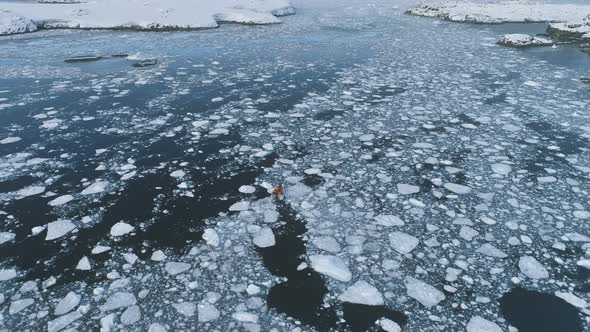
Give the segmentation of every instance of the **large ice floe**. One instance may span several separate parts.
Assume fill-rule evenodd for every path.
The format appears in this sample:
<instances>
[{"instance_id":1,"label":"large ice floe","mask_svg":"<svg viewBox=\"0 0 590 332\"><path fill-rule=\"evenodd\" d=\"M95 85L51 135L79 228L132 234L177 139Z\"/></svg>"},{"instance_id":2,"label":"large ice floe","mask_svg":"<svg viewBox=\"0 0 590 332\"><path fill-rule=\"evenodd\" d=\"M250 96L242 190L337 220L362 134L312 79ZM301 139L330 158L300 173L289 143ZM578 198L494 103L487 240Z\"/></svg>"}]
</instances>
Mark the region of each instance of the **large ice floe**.
<instances>
[{"instance_id":1,"label":"large ice floe","mask_svg":"<svg viewBox=\"0 0 590 332\"><path fill-rule=\"evenodd\" d=\"M61 28L82 29L124 29L147 30L185 30L218 27L219 22L229 22L249 24L271 24L280 22L277 17L294 13L294 9L288 0L157 0L153 1L139 0L91 0L79 2L25 2L13 1L0 3L0 35L4 35L31 32L41 29Z\"/></svg>"}]
</instances>

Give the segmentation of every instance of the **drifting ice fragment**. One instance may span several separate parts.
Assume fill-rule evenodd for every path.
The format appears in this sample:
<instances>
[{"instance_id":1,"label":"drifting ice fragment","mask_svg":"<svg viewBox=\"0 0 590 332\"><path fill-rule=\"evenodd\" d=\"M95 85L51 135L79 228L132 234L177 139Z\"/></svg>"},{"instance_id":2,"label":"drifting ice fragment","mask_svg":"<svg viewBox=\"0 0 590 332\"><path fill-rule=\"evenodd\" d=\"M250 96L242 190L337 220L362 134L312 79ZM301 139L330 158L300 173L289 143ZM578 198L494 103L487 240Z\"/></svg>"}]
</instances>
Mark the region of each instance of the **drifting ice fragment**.
<instances>
[{"instance_id":1,"label":"drifting ice fragment","mask_svg":"<svg viewBox=\"0 0 590 332\"><path fill-rule=\"evenodd\" d=\"M253 242L257 247L261 248L265 248L274 246L276 242L275 241L275 237L271 228L265 227L260 230L254 237Z\"/></svg>"},{"instance_id":2,"label":"drifting ice fragment","mask_svg":"<svg viewBox=\"0 0 590 332\"><path fill-rule=\"evenodd\" d=\"M383 305L384 303L383 296L375 287L368 283L362 280L359 280L351 286L343 293L338 297L341 301L345 302L368 305L374 306Z\"/></svg>"},{"instance_id":3,"label":"drifting ice fragment","mask_svg":"<svg viewBox=\"0 0 590 332\"><path fill-rule=\"evenodd\" d=\"M328 276L340 281L347 282L351 280L352 274L343 260L336 256L328 255L313 255L309 257L313 269L320 273Z\"/></svg>"},{"instance_id":4,"label":"drifting ice fragment","mask_svg":"<svg viewBox=\"0 0 590 332\"><path fill-rule=\"evenodd\" d=\"M87 271L91 269L91 266L89 260L86 256L83 256L79 261L76 267L77 270Z\"/></svg>"},{"instance_id":5,"label":"drifting ice fragment","mask_svg":"<svg viewBox=\"0 0 590 332\"><path fill-rule=\"evenodd\" d=\"M434 287L422 281L417 279L410 276L406 276L405 283L407 289L407 293L409 297L413 298L419 302L426 307L430 308L436 305L442 301L446 298L444 294L440 291Z\"/></svg>"},{"instance_id":6,"label":"drifting ice fragment","mask_svg":"<svg viewBox=\"0 0 590 332\"><path fill-rule=\"evenodd\" d=\"M469 321L466 328L468 332L502 332L503 330L496 324L479 316L474 316Z\"/></svg>"},{"instance_id":7,"label":"drifting ice fragment","mask_svg":"<svg viewBox=\"0 0 590 332\"><path fill-rule=\"evenodd\" d=\"M126 223L122 222L119 222L114 225L111 228L110 232L111 236L116 237L122 236L131 232L134 230L134 227Z\"/></svg>"},{"instance_id":8,"label":"drifting ice fragment","mask_svg":"<svg viewBox=\"0 0 590 332\"><path fill-rule=\"evenodd\" d=\"M208 303L201 303L197 305L198 311L198 321L201 322L207 322L215 320L219 318L220 317L220 313L218 309L213 305Z\"/></svg>"},{"instance_id":9,"label":"drifting ice fragment","mask_svg":"<svg viewBox=\"0 0 590 332\"><path fill-rule=\"evenodd\" d=\"M389 234L389 240L392 248L402 254L407 254L414 250L419 243L419 239L409 234L401 232L396 231Z\"/></svg>"},{"instance_id":10,"label":"drifting ice fragment","mask_svg":"<svg viewBox=\"0 0 590 332\"><path fill-rule=\"evenodd\" d=\"M47 228L48 228L47 234L45 240L52 240L57 239L65 235L70 232L76 228L74 224L69 220L64 220L62 219L49 223Z\"/></svg>"},{"instance_id":11,"label":"drifting ice fragment","mask_svg":"<svg viewBox=\"0 0 590 332\"><path fill-rule=\"evenodd\" d=\"M64 298L60 300L56 307L55 311L55 315L60 316L65 314L71 311L76 308L79 304L81 300L81 296L71 291L67 293L67 294Z\"/></svg>"},{"instance_id":12,"label":"drifting ice fragment","mask_svg":"<svg viewBox=\"0 0 590 332\"><path fill-rule=\"evenodd\" d=\"M207 244L211 246L216 247L218 246L220 241L219 237L217 233L214 229L206 229L203 234L202 237L206 242Z\"/></svg>"},{"instance_id":13,"label":"drifting ice fragment","mask_svg":"<svg viewBox=\"0 0 590 332\"><path fill-rule=\"evenodd\" d=\"M539 279L548 278L549 276L548 272L542 264L537 261L534 257L525 255L519 259L518 265L520 270L524 274L528 277L534 279Z\"/></svg>"},{"instance_id":14,"label":"drifting ice fragment","mask_svg":"<svg viewBox=\"0 0 590 332\"><path fill-rule=\"evenodd\" d=\"M454 193L459 194L467 194L471 192L471 188L463 185L452 183L447 183L443 185L446 189Z\"/></svg>"}]
</instances>

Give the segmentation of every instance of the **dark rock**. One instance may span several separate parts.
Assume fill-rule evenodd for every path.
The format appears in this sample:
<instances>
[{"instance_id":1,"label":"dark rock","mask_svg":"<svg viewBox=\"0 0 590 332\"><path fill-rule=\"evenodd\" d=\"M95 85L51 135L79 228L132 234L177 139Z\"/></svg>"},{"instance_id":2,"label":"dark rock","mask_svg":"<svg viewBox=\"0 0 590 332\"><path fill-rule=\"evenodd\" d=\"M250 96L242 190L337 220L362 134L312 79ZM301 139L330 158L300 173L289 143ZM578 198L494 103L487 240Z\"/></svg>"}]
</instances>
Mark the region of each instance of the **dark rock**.
<instances>
[{"instance_id":1,"label":"dark rock","mask_svg":"<svg viewBox=\"0 0 590 332\"><path fill-rule=\"evenodd\" d=\"M103 58L100 56L75 56L77 57L73 57L63 60L67 63L86 62L97 61Z\"/></svg>"},{"instance_id":2,"label":"dark rock","mask_svg":"<svg viewBox=\"0 0 590 332\"><path fill-rule=\"evenodd\" d=\"M144 59L146 60L141 60L133 64L134 67L142 68L143 67L153 66L157 64L157 60L153 59Z\"/></svg>"}]
</instances>

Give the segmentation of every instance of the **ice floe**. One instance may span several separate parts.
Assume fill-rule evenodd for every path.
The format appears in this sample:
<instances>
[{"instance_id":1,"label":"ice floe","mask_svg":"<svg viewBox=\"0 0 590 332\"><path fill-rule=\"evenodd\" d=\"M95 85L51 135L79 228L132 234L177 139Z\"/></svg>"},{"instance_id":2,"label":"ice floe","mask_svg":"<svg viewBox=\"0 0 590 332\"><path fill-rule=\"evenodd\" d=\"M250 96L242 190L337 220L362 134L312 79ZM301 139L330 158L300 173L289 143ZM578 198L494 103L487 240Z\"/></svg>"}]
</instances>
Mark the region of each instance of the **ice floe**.
<instances>
[{"instance_id":1,"label":"ice floe","mask_svg":"<svg viewBox=\"0 0 590 332\"><path fill-rule=\"evenodd\" d=\"M61 219L53 222L50 222L47 226L47 232L45 240L54 240L60 238L64 236L75 229L76 227L71 220Z\"/></svg>"},{"instance_id":2,"label":"ice floe","mask_svg":"<svg viewBox=\"0 0 590 332\"><path fill-rule=\"evenodd\" d=\"M339 298L341 301L345 302L375 306L384 304L383 296L379 290L372 285L367 282L363 280L359 280L352 285L347 288L345 292L340 295Z\"/></svg>"},{"instance_id":3,"label":"ice floe","mask_svg":"<svg viewBox=\"0 0 590 332\"><path fill-rule=\"evenodd\" d=\"M389 234L389 239L391 247L395 249L398 252L402 254L407 254L411 252L416 248L419 243L419 238L403 232L396 231Z\"/></svg>"},{"instance_id":4,"label":"ice floe","mask_svg":"<svg viewBox=\"0 0 590 332\"><path fill-rule=\"evenodd\" d=\"M473 316L469 321L466 328L468 332L503 332L502 328L495 323L485 319L480 316Z\"/></svg>"},{"instance_id":5,"label":"ice floe","mask_svg":"<svg viewBox=\"0 0 590 332\"><path fill-rule=\"evenodd\" d=\"M313 255L309 257L311 263L311 267L318 272L340 281L347 282L351 280L352 274L348 268L347 264L343 260L336 256L328 255Z\"/></svg>"},{"instance_id":6,"label":"ice floe","mask_svg":"<svg viewBox=\"0 0 590 332\"><path fill-rule=\"evenodd\" d=\"M443 292L428 284L411 276L407 276L405 279L405 285L407 289L407 293L409 297L413 298L419 302L426 307L430 308L436 305L445 299L446 297Z\"/></svg>"},{"instance_id":7,"label":"ice floe","mask_svg":"<svg viewBox=\"0 0 590 332\"><path fill-rule=\"evenodd\" d=\"M545 267L532 256L525 255L520 258L518 264L519 268L523 274L530 278L535 279L539 279L548 278L549 274Z\"/></svg>"},{"instance_id":8,"label":"ice floe","mask_svg":"<svg viewBox=\"0 0 590 332\"><path fill-rule=\"evenodd\" d=\"M118 222L112 226L110 232L111 236L115 237L119 237L127 234L133 232L134 228L133 226L128 224L124 222Z\"/></svg>"}]
</instances>

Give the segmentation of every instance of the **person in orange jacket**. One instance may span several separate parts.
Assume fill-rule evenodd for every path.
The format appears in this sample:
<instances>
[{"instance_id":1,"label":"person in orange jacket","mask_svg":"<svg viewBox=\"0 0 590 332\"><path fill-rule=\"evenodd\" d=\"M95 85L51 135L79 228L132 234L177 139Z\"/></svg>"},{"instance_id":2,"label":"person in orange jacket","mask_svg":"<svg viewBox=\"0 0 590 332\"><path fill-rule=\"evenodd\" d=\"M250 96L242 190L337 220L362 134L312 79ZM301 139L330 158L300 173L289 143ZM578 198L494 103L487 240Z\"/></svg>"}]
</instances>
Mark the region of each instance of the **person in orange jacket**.
<instances>
[{"instance_id":1,"label":"person in orange jacket","mask_svg":"<svg viewBox=\"0 0 590 332\"><path fill-rule=\"evenodd\" d=\"M273 188L272 193L277 199L282 200L284 197L284 188L281 182Z\"/></svg>"}]
</instances>

